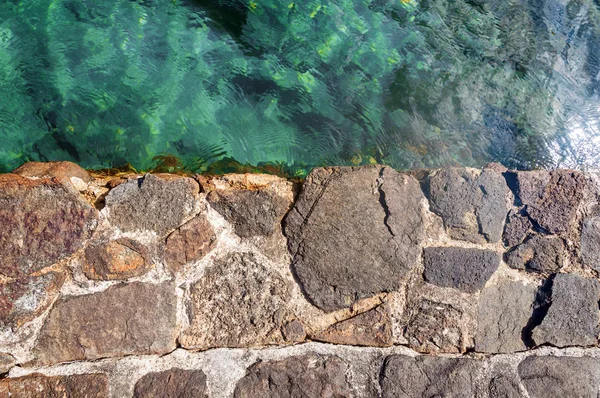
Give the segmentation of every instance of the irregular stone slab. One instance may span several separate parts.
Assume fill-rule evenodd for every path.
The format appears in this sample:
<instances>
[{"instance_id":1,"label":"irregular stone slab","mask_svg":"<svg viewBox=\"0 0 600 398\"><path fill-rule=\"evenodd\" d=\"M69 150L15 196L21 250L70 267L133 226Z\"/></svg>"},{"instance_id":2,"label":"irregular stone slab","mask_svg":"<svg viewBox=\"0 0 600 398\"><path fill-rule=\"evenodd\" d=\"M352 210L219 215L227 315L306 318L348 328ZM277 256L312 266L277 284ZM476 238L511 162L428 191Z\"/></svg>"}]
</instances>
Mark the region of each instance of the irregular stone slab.
<instances>
[{"instance_id":1,"label":"irregular stone slab","mask_svg":"<svg viewBox=\"0 0 600 398\"><path fill-rule=\"evenodd\" d=\"M581 172L568 170L557 170L552 172L544 171L535 171L517 172L517 193L523 204L528 215L543 228L549 232L554 234L566 232L575 218L577 209L583 197L586 184L585 176Z\"/></svg>"},{"instance_id":2,"label":"irregular stone slab","mask_svg":"<svg viewBox=\"0 0 600 398\"><path fill-rule=\"evenodd\" d=\"M592 346L597 344L598 334L600 333L598 300L600 295L600 283L595 279L582 277L572 274L557 274L552 284L551 305L541 324L534 329L532 337L537 345L548 343L558 347L575 346Z\"/></svg>"},{"instance_id":3,"label":"irregular stone slab","mask_svg":"<svg viewBox=\"0 0 600 398\"><path fill-rule=\"evenodd\" d=\"M596 398L598 394L598 390L600 383L600 367L597 359L588 357L529 356L518 365L518 372L530 398L545 398L549 396L569 398L583 397Z\"/></svg>"},{"instance_id":4,"label":"irregular stone slab","mask_svg":"<svg viewBox=\"0 0 600 398\"><path fill-rule=\"evenodd\" d=\"M317 306L327 312L348 307L358 300L383 292L398 290L402 285L402 278L416 263L420 253L420 245L424 237L422 206L423 195L417 180L387 167L371 167L314 169L307 178L295 206L286 217L284 225L295 272L308 298Z\"/></svg>"},{"instance_id":5,"label":"irregular stone slab","mask_svg":"<svg viewBox=\"0 0 600 398\"><path fill-rule=\"evenodd\" d=\"M0 353L0 374L3 374L8 372L16 363L15 359L12 355L5 353Z\"/></svg>"},{"instance_id":6,"label":"irregular stone slab","mask_svg":"<svg viewBox=\"0 0 600 398\"><path fill-rule=\"evenodd\" d=\"M152 267L147 248L139 242L128 238L121 238L116 240L101 243L87 248L85 252L85 257L82 269L84 273L89 279L96 280L122 280L143 275Z\"/></svg>"},{"instance_id":7,"label":"irregular stone slab","mask_svg":"<svg viewBox=\"0 0 600 398\"><path fill-rule=\"evenodd\" d=\"M600 272L600 217L592 217L584 220L581 236L581 253L584 264Z\"/></svg>"},{"instance_id":8,"label":"irregular stone slab","mask_svg":"<svg viewBox=\"0 0 600 398\"><path fill-rule=\"evenodd\" d=\"M488 286L481 291L478 308L478 324L475 339L475 348L476 352L497 353L508 353L522 351L527 349L522 334L532 315L537 289L535 285L526 285L516 281L505 280L496 285Z\"/></svg>"},{"instance_id":9,"label":"irregular stone slab","mask_svg":"<svg viewBox=\"0 0 600 398\"><path fill-rule=\"evenodd\" d=\"M502 174L492 169L485 169L481 172L475 170L460 168L450 168L441 170L430 178L430 201L432 205L432 210L443 218L445 229L452 238L478 243L491 242L498 242L501 238L505 220L508 210L506 202L509 190L505 180Z\"/></svg>"},{"instance_id":10,"label":"irregular stone slab","mask_svg":"<svg viewBox=\"0 0 600 398\"><path fill-rule=\"evenodd\" d=\"M174 284L166 282L158 285L135 282L128 284L113 285L103 292L80 296L73 296L62 298L55 304L42 328L34 349L34 354L38 363L46 365L69 361L130 355L165 354L175 349L177 333L176 322L177 305Z\"/></svg>"},{"instance_id":11,"label":"irregular stone slab","mask_svg":"<svg viewBox=\"0 0 600 398\"><path fill-rule=\"evenodd\" d=\"M0 274L17 278L42 269L67 257L83 247L83 243L91 236L97 224L97 211L70 189L54 179L44 179L32 180L12 174L0 175L0 224L11 228L0 228Z\"/></svg>"},{"instance_id":12,"label":"irregular stone slab","mask_svg":"<svg viewBox=\"0 0 600 398\"><path fill-rule=\"evenodd\" d=\"M14 330L21 326L25 323L32 320L46 310L58 295L59 291L66 277L61 273L51 272L42 275L23 277L0 285L0 328L9 328Z\"/></svg>"},{"instance_id":13,"label":"irregular stone slab","mask_svg":"<svg viewBox=\"0 0 600 398\"><path fill-rule=\"evenodd\" d=\"M208 398L206 379L206 375L200 370L188 370L173 368L166 371L149 373L142 377L136 384L134 390L134 398Z\"/></svg>"},{"instance_id":14,"label":"irregular stone slab","mask_svg":"<svg viewBox=\"0 0 600 398\"><path fill-rule=\"evenodd\" d=\"M200 260L213 249L216 243L216 236L213 228L206 216L201 214L188 222L169 235L166 241L165 252L165 258L166 264L172 272L177 272L186 264Z\"/></svg>"},{"instance_id":15,"label":"irregular stone slab","mask_svg":"<svg viewBox=\"0 0 600 398\"><path fill-rule=\"evenodd\" d=\"M28 162L13 171L13 173L24 177L37 178L50 178L69 179L73 177L77 178L86 183L92 182L93 178L85 169L74 163L66 161L60 161L56 162Z\"/></svg>"},{"instance_id":16,"label":"irregular stone slab","mask_svg":"<svg viewBox=\"0 0 600 398\"><path fill-rule=\"evenodd\" d=\"M563 266L565 255L565 247L562 239L555 236L549 236L535 235L505 255L505 261L511 268L539 272L556 272Z\"/></svg>"},{"instance_id":17,"label":"irregular stone slab","mask_svg":"<svg viewBox=\"0 0 600 398\"><path fill-rule=\"evenodd\" d=\"M386 358L381 378L382 398L393 397L419 398L424 397L442 397L471 398L475 396L475 385L477 378L477 370L476 361L465 358L447 358L431 356L422 356L412 357L401 355L393 355Z\"/></svg>"},{"instance_id":18,"label":"irregular stone slab","mask_svg":"<svg viewBox=\"0 0 600 398\"><path fill-rule=\"evenodd\" d=\"M83 374L63 376L55 376L51 377L40 374L33 374L28 376L16 378L6 378L0 380L0 396L4 397L19 398L55 398L59 397L78 398L107 398L109 395L108 376L104 374Z\"/></svg>"},{"instance_id":19,"label":"irregular stone slab","mask_svg":"<svg viewBox=\"0 0 600 398\"><path fill-rule=\"evenodd\" d=\"M187 305L190 310L190 327L184 331L180 340L183 348L206 349L216 347L250 347L282 341L276 314L285 312L287 303L290 299L290 287L289 283L262 264L250 253L233 253L207 269L201 279L192 286L191 293L191 302Z\"/></svg>"},{"instance_id":20,"label":"irregular stone slab","mask_svg":"<svg viewBox=\"0 0 600 398\"><path fill-rule=\"evenodd\" d=\"M511 247L516 245L522 242L533 225L531 221L527 216L511 210L508 217L503 236L504 243L506 247Z\"/></svg>"},{"instance_id":21,"label":"irregular stone slab","mask_svg":"<svg viewBox=\"0 0 600 398\"><path fill-rule=\"evenodd\" d=\"M497 269L500 262L500 255L494 251L469 248L453 247L429 247L424 249L424 276L426 281L435 285L443 287L451 287L467 293L473 293L481 289L486 283Z\"/></svg>"},{"instance_id":22,"label":"irregular stone slab","mask_svg":"<svg viewBox=\"0 0 600 398\"><path fill-rule=\"evenodd\" d=\"M274 234L291 204L283 198L270 192L262 191L231 190L229 191L212 191L207 195L207 199L213 208L222 215L232 224L237 235L244 237L248 237L260 235L265 236L270 236Z\"/></svg>"},{"instance_id":23,"label":"irregular stone slab","mask_svg":"<svg viewBox=\"0 0 600 398\"><path fill-rule=\"evenodd\" d=\"M153 231L160 237L164 237L170 232L182 225L185 220L195 214L199 209L198 199L199 185L193 179L184 177L173 179L166 179L147 173L143 178L128 181L119 185L110 191L105 199L107 215L110 222L124 232L143 231Z\"/></svg>"},{"instance_id":24,"label":"irregular stone slab","mask_svg":"<svg viewBox=\"0 0 600 398\"><path fill-rule=\"evenodd\" d=\"M524 396L521 392L518 381L511 377L504 375L497 375L491 379L488 389L489 398L523 398Z\"/></svg>"},{"instance_id":25,"label":"irregular stone slab","mask_svg":"<svg viewBox=\"0 0 600 398\"><path fill-rule=\"evenodd\" d=\"M259 362L250 367L246 376L237 383L234 394L234 398L252 398L261 397L265 398L288 397L349 397L354 396L352 387L346 377L350 366L337 357L328 356L306 355L308 356L292 357L281 361L267 362Z\"/></svg>"},{"instance_id":26,"label":"irregular stone slab","mask_svg":"<svg viewBox=\"0 0 600 398\"><path fill-rule=\"evenodd\" d=\"M383 347L393 345L392 334L392 328L389 313L382 305L375 308L355 316L349 319L339 322L320 332L310 336L312 340L321 341L336 344L344 344L358 346L374 346Z\"/></svg>"}]
</instances>

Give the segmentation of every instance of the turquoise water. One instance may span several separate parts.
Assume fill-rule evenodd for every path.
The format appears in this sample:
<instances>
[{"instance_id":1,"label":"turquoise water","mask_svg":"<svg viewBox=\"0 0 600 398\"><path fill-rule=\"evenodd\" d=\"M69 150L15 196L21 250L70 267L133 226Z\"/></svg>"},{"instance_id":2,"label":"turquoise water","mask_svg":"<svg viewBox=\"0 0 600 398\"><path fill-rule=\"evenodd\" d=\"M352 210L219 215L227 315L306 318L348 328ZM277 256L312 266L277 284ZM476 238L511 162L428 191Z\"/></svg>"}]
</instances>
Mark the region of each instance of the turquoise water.
<instances>
[{"instance_id":1,"label":"turquoise water","mask_svg":"<svg viewBox=\"0 0 600 398\"><path fill-rule=\"evenodd\" d=\"M29 160L72 160L92 169L130 165L147 170L163 160L176 166L200 172L219 160L253 164L270 163L299 174L316 165L386 163L400 169L462 164L477 167L494 160L516 168L559 167L597 168L600 158L599 133L600 3L596 0L434 0L336 0L332 1L254 0L22 0L3 0L0 5L0 171L7 171Z\"/></svg>"}]
</instances>

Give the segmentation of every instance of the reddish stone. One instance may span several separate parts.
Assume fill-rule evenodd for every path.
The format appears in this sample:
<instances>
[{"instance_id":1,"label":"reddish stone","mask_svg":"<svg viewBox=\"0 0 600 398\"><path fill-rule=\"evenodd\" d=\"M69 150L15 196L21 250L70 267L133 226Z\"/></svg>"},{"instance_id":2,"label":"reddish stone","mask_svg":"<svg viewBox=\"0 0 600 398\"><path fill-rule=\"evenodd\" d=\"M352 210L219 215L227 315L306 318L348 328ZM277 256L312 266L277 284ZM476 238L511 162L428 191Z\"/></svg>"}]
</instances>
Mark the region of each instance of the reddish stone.
<instances>
[{"instance_id":1,"label":"reddish stone","mask_svg":"<svg viewBox=\"0 0 600 398\"><path fill-rule=\"evenodd\" d=\"M29 162L14 170L13 173L24 177L47 178L65 178L76 177L85 182L91 182L93 179L89 173L78 165L74 163L66 161L59 161L57 162Z\"/></svg>"},{"instance_id":2,"label":"reddish stone","mask_svg":"<svg viewBox=\"0 0 600 398\"><path fill-rule=\"evenodd\" d=\"M117 280L140 276L147 272L151 267L148 252L144 245L134 240L125 238L115 240L86 248L85 261L83 267L83 271L89 279L100 280Z\"/></svg>"},{"instance_id":3,"label":"reddish stone","mask_svg":"<svg viewBox=\"0 0 600 398\"><path fill-rule=\"evenodd\" d=\"M77 398L107 398L109 393L108 378L106 374L86 374L50 377L40 374L33 374L28 376L16 378L8 378L0 380L0 396L4 397L19 398L56 398L60 397Z\"/></svg>"},{"instance_id":4,"label":"reddish stone","mask_svg":"<svg viewBox=\"0 0 600 398\"><path fill-rule=\"evenodd\" d=\"M183 265L199 260L205 256L214 246L216 242L216 236L211 224L204 215L199 215L169 235L166 242L165 255L166 264L172 272L176 272L180 270Z\"/></svg>"}]
</instances>

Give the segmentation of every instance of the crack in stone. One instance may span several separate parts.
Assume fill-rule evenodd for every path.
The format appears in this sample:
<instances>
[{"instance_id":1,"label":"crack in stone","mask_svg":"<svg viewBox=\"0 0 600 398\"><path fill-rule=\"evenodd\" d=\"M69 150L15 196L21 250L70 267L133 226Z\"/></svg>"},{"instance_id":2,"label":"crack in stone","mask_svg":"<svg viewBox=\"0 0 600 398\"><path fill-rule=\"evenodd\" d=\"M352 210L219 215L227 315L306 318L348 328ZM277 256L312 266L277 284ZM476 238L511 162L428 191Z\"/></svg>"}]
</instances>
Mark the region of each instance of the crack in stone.
<instances>
[{"instance_id":1,"label":"crack in stone","mask_svg":"<svg viewBox=\"0 0 600 398\"><path fill-rule=\"evenodd\" d=\"M397 237L393 230L389 222L389 217L392 216L386 201L386 196L385 192L383 188L384 181L384 177L383 175L385 168L381 168L379 173L379 177L376 182L377 184L377 188L379 195L379 202L383 209L385 213L384 224L388 230L392 237Z\"/></svg>"}]
</instances>

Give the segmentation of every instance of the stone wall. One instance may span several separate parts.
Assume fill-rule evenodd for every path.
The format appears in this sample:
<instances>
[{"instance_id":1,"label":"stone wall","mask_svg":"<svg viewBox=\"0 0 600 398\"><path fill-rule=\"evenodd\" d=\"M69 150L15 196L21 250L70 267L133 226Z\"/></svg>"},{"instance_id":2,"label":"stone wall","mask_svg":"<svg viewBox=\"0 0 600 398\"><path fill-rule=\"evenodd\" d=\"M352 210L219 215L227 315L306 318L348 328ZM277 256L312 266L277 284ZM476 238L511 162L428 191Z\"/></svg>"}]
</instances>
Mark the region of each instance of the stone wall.
<instances>
[{"instance_id":1,"label":"stone wall","mask_svg":"<svg viewBox=\"0 0 600 398\"><path fill-rule=\"evenodd\" d=\"M92 175L70 163L31 163L0 177L0 374L0 396L23 397L534 397L598 397L600 386L599 314L600 228L600 176L570 170L514 172L493 164L482 170L460 168L402 173L381 166L315 169L302 184L267 175L183 176L160 174L110 176Z\"/></svg>"}]
</instances>

